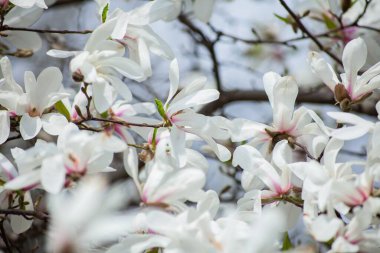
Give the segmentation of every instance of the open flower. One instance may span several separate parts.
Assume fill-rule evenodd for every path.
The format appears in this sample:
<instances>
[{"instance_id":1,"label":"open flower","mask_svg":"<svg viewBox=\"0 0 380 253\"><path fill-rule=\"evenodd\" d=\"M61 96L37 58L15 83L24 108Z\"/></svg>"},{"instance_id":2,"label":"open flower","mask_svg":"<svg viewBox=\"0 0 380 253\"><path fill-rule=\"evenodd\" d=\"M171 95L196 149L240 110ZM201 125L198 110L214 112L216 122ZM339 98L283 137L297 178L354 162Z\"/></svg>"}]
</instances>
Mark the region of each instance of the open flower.
<instances>
[{"instance_id":1,"label":"open flower","mask_svg":"<svg viewBox=\"0 0 380 253\"><path fill-rule=\"evenodd\" d=\"M125 194L127 191L125 185L116 185L108 187L105 179L98 177L85 178L78 187L71 192L63 192L57 195L49 195L48 202L48 207L51 219L49 223L49 228L47 236L47 247L48 252L64 253L67 252L89 252L95 249L108 244L124 234L127 230L130 218L120 211L124 205L129 201Z\"/></svg>"},{"instance_id":2,"label":"open flower","mask_svg":"<svg viewBox=\"0 0 380 253\"><path fill-rule=\"evenodd\" d=\"M104 23L95 30L87 42L83 51L79 52L73 52L54 50L50 50L48 54L54 57L65 58L71 56L75 56L70 63L70 68L73 74L74 79L92 84L92 91L95 107L100 114L105 111L111 106L115 99L117 94L121 95L124 100L129 101L132 99L132 95L126 84L121 81L119 74L137 81L141 81L146 78L141 67L136 62L124 57L125 49L121 43L109 39L112 29L112 24Z\"/></svg>"},{"instance_id":3,"label":"open flower","mask_svg":"<svg viewBox=\"0 0 380 253\"><path fill-rule=\"evenodd\" d=\"M230 159L231 155L227 148L217 143L214 139L218 139L223 140L228 138L228 132L223 129L216 121L213 117L209 117L198 113L191 108L209 103L219 98L219 92L215 89L205 89L206 82L206 78L198 78L194 80L183 89L178 92L179 82L179 72L177 60L173 60L170 67L170 89L168 97L165 104L159 109L162 117L171 128L171 141L173 146L173 150L176 150L180 166L186 163L183 156L186 133L194 134L206 142L221 161L226 161Z\"/></svg>"},{"instance_id":4,"label":"open flower","mask_svg":"<svg viewBox=\"0 0 380 253\"><path fill-rule=\"evenodd\" d=\"M349 111L352 105L359 103L372 94L372 91L380 87L380 63L376 64L362 74L358 73L366 62L367 56L367 47L363 39L359 38L350 41L346 46L343 52L343 62L345 73L341 74L339 79L334 71L332 66L328 63L316 52L311 52L309 55L309 62L314 73L334 92L336 101L339 103L343 111Z\"/></svg>"},{"instance_id":5,"label":"open flower","mask_svg":"<svg viewBox=\"0 0 380 253\"><path fill-rule=\"evenodd\" d=\"M20 175L7 183L4 187L11 190L26 189L31 189L41 184L44 189L51 193L58 193L64 186L68 187L86 175L93 173L114 171L108 166L112 161L114 152L122 152L125 148L125 143L112 136L106 136L106 134L91 134L81 131L74 124L69 124L58 138L57 145L38 140L35 146L26 150L22 150L18 148L11 150L20 173Z\"/></svg>"},{"instance_id":6,"label":"open flower","mask_svg":"<svg viewBox=\"0 0 380 253\"><path fill-rule=\"evenodd\" d=\"M1 58L1 67L5 80L5 84L0 91L0 104L9 110L9 112L13 115L21 116L20 123L20 133L24 140L32 139L39 133L42 127L47 133L54 135L58 135L62 129L67 123L67 119L62 115L58 113L45 113L45 110L53 106L57 102L69 96L69 94L62 92L63 87L62 82L62 75L59 69L54 67L47 68L41 72L37 79L32 72L25 72L25 88L26 92L24 93L21 87L15 81L13 77L12 68L7 57Z\"/></svg>"},{"instance_id":7,"label":"open flower","mask_svg":"<svg viewBox=\"0 0 380 253\"><path fill-rule=\"evenodd\" d=\"M327 130L323 123L315 113L303 107L301 107L295 110L295 104L298 91L298 86L294 78L289 76L282 77L274 72L269 72L264 75L263 80L265 91L268 97L273 113L273 122L270 126L244 119L235 119L231 121L219 117L219 120L226 123L224 125L230 133L232 141L237 142L243 141L251 139L250 144L254 146L258 145L262 145L261 149L265 153L271 153L276 144L282 140L287 140L289 144L293 147L301 142L305 142L309 137L312 138L317 135L323 136L327 135ZM313 118L315 122L312 122Z\"/></svg>"}]
</instances>

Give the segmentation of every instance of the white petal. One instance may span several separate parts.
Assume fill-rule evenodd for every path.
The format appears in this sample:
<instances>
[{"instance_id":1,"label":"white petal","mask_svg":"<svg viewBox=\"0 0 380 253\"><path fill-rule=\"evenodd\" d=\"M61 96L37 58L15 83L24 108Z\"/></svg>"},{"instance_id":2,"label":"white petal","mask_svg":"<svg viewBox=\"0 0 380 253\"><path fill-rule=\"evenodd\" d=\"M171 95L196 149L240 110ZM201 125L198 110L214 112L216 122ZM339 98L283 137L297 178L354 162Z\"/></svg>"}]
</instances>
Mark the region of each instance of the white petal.
<instances>
[{"instance_id":1,"label":"white petal","mask_svg":"<svg viewBox=\"0 0 380 253\"><path fill-rule=\"evenodd\" d=\"M66 58L74 56L78 54L78 51L70 51L58 50L52 49L47 52L47 56L48 55L52 57L59 58Z\"/></svg>"},{"instance_id":2,"label":"white petal","mask_svg":"<svg viewBox=\"0 0 380 253\"><path fill-rule=\"evenodd\" d=\"M187 160L185 148L185 143L186 133L175 126L174 125L171 129L170 136L172 147L173 156L177 159L180 168L184 166L185 166Z\"/></svg>"},{"instance_id":3,"label":"white petal","mask_svg":"<svg viewBox=\"0 0 380 253\"><path fill-rule=\"evenodd\" d=\"M24 232L30 228L33 222L33 219L28 219L30 220L25 219L23 216L19 215L10 215L10 222L13 232L17 234L20 234ZM31 197L30 192L26 192L24 195L24 201L29 203L25 206L25 210L32 211L34 210L33 203L33 201Z\"/></svg>"},{"instance_id":4,"label":"white petal","mask_svg":"<svg viewBox=\"0 0 380 253\"><path fill-rule=\"evenodd\" d=\"M116 97L115 91L114 90L108 83L104 82L100 82L98 83L94 83L92 86L93 95L95 108L100 113L102 113L106 111L110 108Z\"/></svg>"},{"instance_id":5,"label":"white petal","mask_svg":"<svg viewBox=\"0 0 380 253\"><path fill-rule=\"evenodd\" d=\"M20 122L20 131L21 135L24 140L28 140L34 138L40 131L42 127L42 122L40 118L38 117L30 117L29 114L24 114L21 119Z\"/></svg>"},{"instance_id":6,"label":"white petal","mask_svg":"<svg viewBox=\"0 0 380 253\"><path fill-rule=\"evenodd\" d=\"M335 87L339 82L338 78L335 72L330 64L325 61L317 52L310 52L308 57L308 61L311 67L313 73L317 75L333 92L335 88Z\"/></svg>"},{"instance_id":7,"label":"white petal","mask_svg":"<svg viewBox=\"0 0 380 253\"><path fill-rule=\"evenodd\" d=\"M121 57L113 57L108 59L100 61L98 62L103 66L107 67L111 67L113 68L121 74L126 77L137 81L142 81L146 79L144 72L140 66L135 62L129 59Z\"/></svg>"},{"instance_id":8,"label":"white petal","mask_svg":"<svg viewBox=\"0 0 380 253\"><path fill-rule=\"evenodd\" d=\"M4 143L8 138L10 133L10 119L7 111L1 110L0 113L0 144Z\"/></svg>"},{"instance_id":9,"label":"white petal","mask_svg":"<svg viewBox=\"0 0 380 253\"><path fill-rule=\"evenodd\" d=\"M64 129L69 122L67 121L66 117L61 114L57 113L47 113L49 114L45 114L41 117L42 121L42 126L44 131L51 135L58 135L63 132Z\"/></svg>"},{"instance_id":10,"label":"white petal","mask_svg":"<svg viewBox=\"0 0 380 253\"><path fill-rule=\"evenodd\" d=\"M66 171L62 157L63 156L53 156L55 157L48 158L43 161L41 169L41 184L46 191L50 193L55 194L59 193L62 189L64 185L66 173Z\"/></svg>"},{"instance_id":11,"label":"white petal","mask_svg":"<svg viewBox=\"0 0 380 253\"><path fill-rule=\"evenodd\" d=\"M263 82L265 91L267 95L272 108L274 107L274 100L273 95L274 91L273 90L276 83L280 80L281 76L278 74L274 72L267 72L263 77Z\"/></svg>"},{"instance_id":12,"label":"white petal","mask_svg":"<svg viewBox=\"0 0 380 253\"><path fill-rule=\"evenodd\" d=\"M165 105L170 102L170 101L174 96L178 90L179 82L179 68L177 59L174 59L170 64L169 78L170 82L170 89L168 97Z\"/></svg>"},{"instance_id":13,"label":"white petal","mask_svg":"<svg viewBox=\"0 0 380 253\"><path fill-rule=\"evenodd\" d=\"M125 101L126 102L128 102L132 100L132 94L126 83L125 83L118 78L113 76L107 76L106 79L108 79L117 92Z\"/></svg>"},{"instance_id":14,"label":"white petal","mask_svg":"<svg viewBox=\"0 0 380 253\"><path fill-rule=\"evenodd\" d=\"M347 78L347 84L346 88L350 91L356 83L357 75L359 71L364 65L366 61L367 57L367 47L363 39L359 38L350 41L345 47L343 53L342 59L345 71Z\"/></svg>"}]
</instances>

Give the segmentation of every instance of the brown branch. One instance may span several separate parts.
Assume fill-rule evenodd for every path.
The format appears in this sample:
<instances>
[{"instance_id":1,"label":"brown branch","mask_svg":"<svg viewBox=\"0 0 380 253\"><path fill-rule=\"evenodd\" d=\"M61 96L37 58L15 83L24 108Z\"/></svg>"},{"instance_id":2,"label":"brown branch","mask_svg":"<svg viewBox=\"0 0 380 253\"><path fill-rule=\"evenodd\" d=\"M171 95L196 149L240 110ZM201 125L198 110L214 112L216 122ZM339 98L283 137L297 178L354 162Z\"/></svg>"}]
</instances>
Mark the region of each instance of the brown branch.
<instances>
[{"instance_id":1,"label":"brown branch","mask_svg":"<svg viewBox=\"0 0 380 253\"><path fill-rule=\"evenodd\" d=\"M28 32L45 33L67 34L89 34L93 32L92 30L84 30L80 31L72 30L58 30L40 29L29 28L19 27L12 27L4 25L0 30L1 31L24 31Z\"/></svg>"},{"instance_id":2,"label":"brown branch","mask_svg":"<svg viewBox=\"0 0 380 253\"><path fill-rule=\"evenodd\" d=\"M182 14L178 18L179 21L183 24L188 27L188 28L191 32L196 34L199 38L197 41L198 42L207 49L208 53L209 52L213 67L214 76L217 88L217 90L222 91L223 86L222 83L218 60L215 48L217 43L219 40L219 36L214 40L212 40L205 35L204 32L193 23L186 16Z\"/></svg>"},{"instance_id":3,"label":"brown branch","mask_svg":"<svg viewBox=\"0 0 380 253\"><path fill-rule=\"evenodd\" d=\"M0 209L0 214L8 215L12 215L29 216L34 217L38 219L46 221L48 219L48 215L45 213L38 211L32 211L16 209Z\"/></svg>"},{"instance_id":4,"label":"brown branch","mask_svg":"<svg viewBox=\"0 0 380 253\"><path fill-rule=\"evenodd\" d=\"M72 122L79 125L82 125L84 122L93 121L108 123L116 124L128 127L132 126L141 127L160 128L165 127L163 123L159 124L155 124L139 123L135 123L127 122L122 120L112 119L107 119L92 117L88 118L86 118L81 120L77 122Z\"/></svg>"},{"instance_id":5,"label":"brown branch","mask_svg":"<svg viewBox=\"0 0 380 253\"><path fill-rule=\"evenodd\" d=\"M281 196L275 197L262 199L262 204L265 205L280 201L283 201L291 203L296 206L302 208L303 208L303 201L302 199L298 199L287 195L283 195Z\"/></svg>"},{"instance_id":6,"label":"brown branch","mask_svg":"<svg viewBox=\"0 0 380 253\"><path fill-rule=\"evenodd\" d=\"M372 0L365 0L365 5L362 12L359 15L352 24L355 25L357 25L359 22L363 17L367 11L370 4Z\"/></svg>"},{"instance_id":7,"label":"brown branch","mask_svg":"<svg viewBox=\"0 0 380 253\"><path fill-rule=\"evenodd\" d=\"M208 104L199 111L206 115L210 115L217 110L229 104L235 102L248 101L261 102L259 101L267 102L268 100L267 94L262 90L232 90L228 91L223 91L221 92L219 100ZM326 104L330 104L332 105L336 103L334 96L329 91L323 90L319 92L310 92L300 91L297 98L296 102L299 103ZM374 107L367 109L362 108L359 106L353 108L353 111L370 115L378 115Z\"/></svg>"},{"instance_id":8,"label":"brown branch","mask_svg":"<svg viewBox=\"0 0 380 253\"><path fill-rule=\"evenodd\" d=\"M295 14L286 3L284 0L279 0L279 1L289 14L294 20L297 24L301 31L309 37L318 47L321 50L331 57L332 59L342 66L343 66L341 59L340 59L323 46L319 40L305 27L298 15Z\"/></svg>"}]
</instances>

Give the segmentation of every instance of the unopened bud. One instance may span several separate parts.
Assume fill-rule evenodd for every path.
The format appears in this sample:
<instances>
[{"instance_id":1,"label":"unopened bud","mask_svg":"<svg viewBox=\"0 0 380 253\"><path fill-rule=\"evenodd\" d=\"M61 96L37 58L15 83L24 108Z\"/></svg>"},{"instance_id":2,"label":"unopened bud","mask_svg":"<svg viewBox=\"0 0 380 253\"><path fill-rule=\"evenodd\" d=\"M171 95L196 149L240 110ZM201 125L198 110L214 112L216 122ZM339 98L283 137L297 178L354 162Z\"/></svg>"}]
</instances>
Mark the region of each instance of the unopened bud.
<instances>
[{"instance_id":1,"label":"unopened bud","mask_svg":"<svg viewBox=\"0 0 380 253\"><path fill-rule=\"evenodd\" d=\"M342 84L337 84L334 89L335 97L336 101L340 103L341 102L345 99L351 100L350 99L350 97L344 85Z\"/></svg>"},{"instance_id":2,"label":"unopened bud","mask_svg":"<svg viewBox=\"0 0 380 253\"><path fill-rule=\"evenodd\" d=\"M79 82L83 82L84 78L84 76L79 72L77 71L73 73L72 77L74 81Z\"/></svg>"},{"instance_id":3,"label":"unopened bud","mask_svg":"<svg viewBox=\"0 0 380 253\"><path fill-rule=\"evenodd\" d=\"M341 0L341 8L344 14L351 6L352 4L352 1L350 0Z\"/></svg>"},{"instance_id":4,"label":"unopened bud","mask_svg":"<svg viewBox=\"0 0 380 253\"><path fill-rule=\"evenodd\" d=\"M352 105L351 101L348 99L343 99L339 104L341 109L343 112L347 112L351 111Z\"/></svg>"},{"instance_id":5,"label":"unopened bud","mask_svg":"<svg viewBox=\"0 0 380 253\"><path fill-rule=\"evenodd\" d=\"M25 58L33 56L33 51L29 49L18 49L13 55L16 57Z\"/></svg>"}]
</instances>

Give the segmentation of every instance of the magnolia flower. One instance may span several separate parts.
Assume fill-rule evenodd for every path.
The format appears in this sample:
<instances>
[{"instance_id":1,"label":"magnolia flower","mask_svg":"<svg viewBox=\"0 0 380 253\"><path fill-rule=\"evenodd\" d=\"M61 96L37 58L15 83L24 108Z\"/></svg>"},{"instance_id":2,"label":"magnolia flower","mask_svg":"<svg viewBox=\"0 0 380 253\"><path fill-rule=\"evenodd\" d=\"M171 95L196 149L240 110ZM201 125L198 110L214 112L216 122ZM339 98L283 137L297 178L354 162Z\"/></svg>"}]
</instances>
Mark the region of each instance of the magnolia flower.
<instances>
[{"instance_id":1,"label":"magnolia flower","mask_svg":"<svg viewBox=\"0 0 380 253\"><path fill-rule=\"evenodd\" d=\"M127 101L132 100L132 95L128 87L123 83L119 77L120 74L126 77L137 81L141 81L145 79L144 73L139 65L133 61L124 57L125 49L121 43L109 39L112 29L112 24L106 22L97 28L92 34L86 44L83 52L71 52L56 50L50 50L47 54L54 57L65 58L71 56L75 56L70 63L70 68L73 73L74 79L92 84L92 91L95 107L99 113L105 112L112 104L116 97L117 92L120 96Z\"/></svg>"},{"instance_id":2,"label":"magnolia flower","mask_svg":"<svg viewBox=\"0 0 380 253\"><path fill-rule=\"evenodd\" d=\"M13 77L12 68L8 57L3 57L0 62L5 81L0 92L0 104L9 110L11 116L21 116L20 123L20 133L24 140L32 139L39 133L42 127L48 133L52 135L58 135L67 123L67 119L62 115L58 113L45 113L45 110L55 105L55 103L70 95L62 91L62 75L59 69L54 67L47 68L41 72L37 79L32 72L25 72L25 88L26 92L24 93L20 85L16 83Z\"/></svg>"},{"instance_id":3,"label":"magnolia flower","mask_svg":"<svg viewBox=\"0 0 380 253\"><path fill-rule=\"evenodd\" d=\"M219 95L218 91L214 89L205 89L206 79L204 78L198 78L194 80L178 93L179 79L179 72L177 60L173 60L170 67L170 89L168 97L164 105L159 105L159 113L170 127L171 142L173 146L173 150L176 150L178 159L180 166L186 163L184 153L185 149L184 149L186 133L194 134L199 137L207 143L221 161L226 161L230 159L231 155L227 148L217 143L214 139L218 139L222 140L228 138L228 132L222 129L212 117L208 117L201 114L197 113L191 108L200 105L206 104L218 99Z\"/></svg>"},{"instance_id":4,"label":"magnolia flower","mask_svg":"<svg viewBox=\"0 0 380 253\"><path fill-rule=\"evenodd\" d=\"M113 241L125 233L129 224L129 217L118 211L128 202L128 198L124 193L128 191L124 185L116 185L108 189L105 178L95 177L85 179L78 187L71 192L63 192L58 195L49 195L48 202L48 207L50 215L49 227L46 247L49 252L63 253L68 252L76 253L83 252L89 252Z\"/></svg>"},{"instance_id":5,"label":"magnolia flower","mask_svg":"<svg viewBox=\"0 0 380 253\"><path fill-rule=\"evenodd\" d=\"M257 187L245 196L245 200L241 200L239 204L245 206L243 210L247 208L247 204L257 208L252 210L251 214L254 215L261 212L261 203L269 200L272 204L271 200L274 199L289 195L292 199L291 192L293 185L291 178L292 174L289 167L287 165L286 157L292 157L287 143L284 139L276 145L273 152L273 164L269 163L258 150L251 146L247 145L242 145L237 147L233 155L232 166L240 166L244 171L242 178L242 182L247 181L244 177L248 177L248 180L252 181L257 177L264 185L263 189L259 191ZM289 204L285 205L282 203L277 201L273 201L276 209L280 209L284 213L291 214L287 220L288 228L291 228L296 222L301 212L301 211L298 207ZM254 201L253 202L247 203L248 198Z\"/></svg>"},{"instance_id":6,"label":"magnolia flower","mask_svg":"<svg viewBox=\"0 0 380 253\"><path fill-rule=\"evenodd\" d=\"M363 39L358 38L349 42L346 46L343 52L343 62L345 73L341 74L339 80L332 66L325 61L318 53L312 51L309 55L309 62L314 73L334 92L336 101L339 103L343 111L349 111L352 105L359 103L369 96L376 89L380 87L380 63L376 64L362 74L358 74L359 70L364 66L367 58L367 47Z\"/></svg>"},{"instance_id":7,"label":"magnolia flower","mask_svg":"<svg viewBox=\"0 0 380 253\"><path fill-rule=\"evenodd\" d=\"M125 238L119 243L109 249L106 253L121 253L128 249L133 253L148 251L152 249L159 248L166 252L205 252L216 253L250 252L254 253L263 252L274 252L278 245L278 236L284 219L281 214L273 212L266 212L261 216L254 220L251 224L243 222L232 217L227 217L214 221L208 212L197 212L193 208L181 213L176 216L172 214L159 211L151 211L139 214L135 219L132 228Z\"/></svg>"},{"instance_id":8,"label":"magnolia flower","mask_svg":"<svg viewBox=\"0 0 380 253\"><path fill-rule=\"evenodd\" d=\"M9 3L7 2L11 2L13 4L22 8L30 8L34 6L35 6L46 9L48 8L44 0L4 0L3 1L2 5L7 4ZM5 1L5 3L4 2Z\"/></svg>"},{"instance_id":9,"label":"magnolia flower","mask_svg":"<svg viewBox=\"0 0 380 253\"><path fill-rule=\"evenodd\" d=\"M230 133L232 141L237 142L244 141L253 138L249 143L254 146L261 144L264 153L270 153L278 142L282 140L287 140L291 146L295 147L295 143L299 146L300 142L306 142L306 137L310 137L327 135L328 131L319 117L313 112L303 107L294 110L295 103L298 92L298 86L294 78L288 76L282 77L276 73L272 72L268 72L263 76L264 87L269 99L273 112L273 124L269 126L264 124L258 123L243 119L235 119L231 121L219 117L219 121L224 124ZM316 123L311 123L313 118Z\"/></svg>"},{"instance_id":10,"label":"magnolia flower","mask_svg":"<svg viewBox=\"0 0 380 253\"><path fill-rule=\"evenodd\" d=\"M173 148L170 144L170 139L168 131L160 134L155 147L151 160L145 161L145 166L143 172L139 173L136 161L137 159L130 155L124 158L124 164L128 174L132 177L140 194L141 202L148 206L161 206L178 212L186 209L185 201L197 202L203 199L207 195L202 189L206 181L206 173L208 166L207 160L199 153L191 149L185 149L186 160L186 164L179 168L175 158L171 155Z\"/></svg>"},{"instance_id":11,"label":"magnolia flower","mask_svg":"<svg viewBox=\"0 0 380 253\"><path fill-rule=\"evenodd\" d=\"M108 167L113 158L113 153L125 150L125 144L117 138L104 133L100 134L91 134L81 131L74 124L69 124L58 138L57 145L38 140L35 146L27 150L22 150L17 148L11 151L21 175L6 183L4 187L11 190L26 189L31 189L41 184L44 189L51 193L58 193L63 187L67 187L71 185L87 174L114 171L112 168Z\"/></svg>"},{"instance_id":12,"label":"magnolia flower","mask_svg":"<svg viewBox=\"0 0 380 253\"><path fill-rule=\"evenodd\" d=\"M342 195L349 194L344 198L356 199L356 194L361 194L360 191L356 192L351 191L347 192L346 188L341 184L356 177L352 172L351 166L355 164L363 164L360 162L340 163L336 163L336 159L339 152L343 145L343 141L332 138L326 146L323 157L323 162L319 163L315 161L293 163L288 165L292 172L303 181L303 196L307 196L312 199L313 204L317 204L318 208L322 211L326 210L331 211L331 206L343 212L347 212L347 209L341 205L337 199ZM362 203L355 203L360 205ZM341 196L340 201L342 200Z\"/></svg>"},{"instance_id":13,"label":"magnolia flower","mask_svg":"<svg viewBox=\"0 0 380 253\"><path fill-rule=\"evenodd\" d=\"M28 55L31 53L27 49L34 51L36 51L40 49L42 45L41 39L37 33L27 31L16 31L7 30L0 32L3 34L2 38L10 43L12 47L15 47L21 51L16 52L16 55L19 54L22 56ZM35 23L41 16L44 10L36 7L29 8L27 9L16 6L9 11L4 17L4 25L11 27L23 27L21 28L29 27ZM17 2L24 3L33 2L33 1L18 0Z\"/></svg>"}]
</instances>

